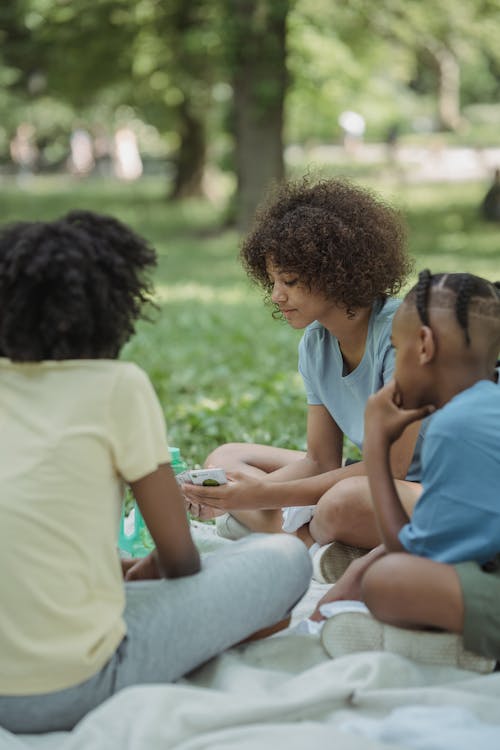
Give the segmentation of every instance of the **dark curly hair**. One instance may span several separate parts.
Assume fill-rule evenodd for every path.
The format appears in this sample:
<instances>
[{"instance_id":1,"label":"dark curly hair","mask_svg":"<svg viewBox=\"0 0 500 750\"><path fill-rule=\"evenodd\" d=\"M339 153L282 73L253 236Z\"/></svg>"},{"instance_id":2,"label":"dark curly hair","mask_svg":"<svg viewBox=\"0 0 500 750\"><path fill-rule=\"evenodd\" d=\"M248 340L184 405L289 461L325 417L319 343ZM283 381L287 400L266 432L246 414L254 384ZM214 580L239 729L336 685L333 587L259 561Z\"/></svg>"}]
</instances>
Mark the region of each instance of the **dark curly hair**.
<instances>
[{"instance_id":1,"label":"dark curly hair","mask_svg":"<svg viewBox=\"0 0 500 750\"><path fill-rule=\"evenodd\" d=\"M490 282L483 278L467 273L449 273L431 274L427 268L419 273L418 282L408 293L405 302L414 303L423 326L430 326L429 316L430 296L432 290L432 306L440 308L453 308L456 319L463 331L466 346L470 347L469 316L473 315L481 318L483 327L488 325L491 338L495 337L500 343L500 282Z\"/></svg>"},{"instance_id":2,"label":"dark curly hair","mask_svg":"<svg viewBox=\"0 0 500 750\"><path fill-rule=\"evenodd\" d=\"M139 318L152 290L147 271L156 265L156 254L146 241L116 219L87 211L74 210L57 221L16 223L0 229L0 354L16 362L92 358L115 358L123 345L134 332L134 322Z\"/></svg>"},{"instance_id":3,"label":"dark curly hair","mask_svg":"<svg viewBox=\"0 0 500 750\"><path fill-rule=\"evenodd\" d=\"M242 245L240 257L247 274L265 290L267 302L273 289L265 265L269 260L281 271L298 275L300 281L312 290L322 292L347 309L370 306L376 299L398 294L413 265L407 254L405 226L399 214L368 190L357 186L342 178L321 180L313 184L307 177L297 181L287 181L280 185L257 211L255 223Z\"/></svg>"}]
</instances>

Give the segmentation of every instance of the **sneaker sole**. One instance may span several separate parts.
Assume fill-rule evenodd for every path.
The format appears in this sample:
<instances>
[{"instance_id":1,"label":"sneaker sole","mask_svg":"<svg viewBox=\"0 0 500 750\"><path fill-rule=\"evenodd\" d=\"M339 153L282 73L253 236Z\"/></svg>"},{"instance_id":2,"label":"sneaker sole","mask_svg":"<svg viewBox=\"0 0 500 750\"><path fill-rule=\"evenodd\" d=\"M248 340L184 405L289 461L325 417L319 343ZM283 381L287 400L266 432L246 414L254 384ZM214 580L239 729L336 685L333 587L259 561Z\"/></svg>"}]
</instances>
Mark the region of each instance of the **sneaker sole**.
<instances>
[{"instance_id":1,"label":"sneaker sole","mask_svg":"<svg viewBox=\"0 0 500 750\"><path fill-rule=\"evenodd\" d=\"M321 640L324 648L332 658L363 651L384 651L397 654L415 661L440 666L448 666L485 674L494 671L496 661L464 649L462 636L451 633L404 629L382 623L366 613L338 613L327 621L322 629Z\"/></svg>"},{"instance_id":2,"label":"sneaker sole","mask_svg":"<svg viewBox=\"0 0 500 750\"><path fill-rule=\"evenodd\" d=\"M313 578L320 583L334 583L338 580L353 561L367 554L370 550L363 548L353 546L337 541L335 541L320 548L313 556Z\"/></svg>"},{"instance_id":3,"label":"sneaker sole","mask_svg":"<svg viewBox=\"0 0 500 750\"><path fill-rule=\"evenodd\" d=\"M215 523L217 535L226 539L235 541L245 537L252 533L250 529L242 524L236 519L228 513L226 513L215 518Z\"/></svg>"}]
</instances>

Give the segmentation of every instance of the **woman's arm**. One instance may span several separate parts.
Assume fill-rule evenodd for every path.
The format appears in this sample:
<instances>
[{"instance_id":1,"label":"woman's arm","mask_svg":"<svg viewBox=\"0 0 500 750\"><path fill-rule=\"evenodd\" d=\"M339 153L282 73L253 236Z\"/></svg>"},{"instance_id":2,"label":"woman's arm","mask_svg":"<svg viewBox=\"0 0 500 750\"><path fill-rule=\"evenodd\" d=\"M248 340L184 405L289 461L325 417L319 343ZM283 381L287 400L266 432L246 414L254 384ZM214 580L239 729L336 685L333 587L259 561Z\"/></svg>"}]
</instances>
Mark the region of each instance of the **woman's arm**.
<instances>
[{"instance_id":1,"label":"woman's arm","mask_svg":"<svg viewBox=\"0 0 500 750\"><path fill-rule=\"evenodd\" d=\"M282 508L291 505L313 505L331 484L317 481L320 475L341 466L343 438L342 432L324 406L311 404L308 408L307 433L307 452L304 458L294 461L273 472L257 476L241 472L228 472L229 484L218 487L203 487L187 484L182 487L188 501L226 510L237 509L242 510Z\"/></svg>"},{"instance_id":2,"label":"woman's arm","mask_svg":"<svg viewBox=\"0 0 500 750\"><path fill-rule=\"evenodd\" d=\"M308 446L305 458L294 462L274 472L258 478L237 472L228 477L233 480L227 485L211 488L185 484L183 489L187 498L193 502L224 510L268 509L316 504L322 495L341 480L355 476L366 476L367 468L364 460L346 467L341 466L343 440L343 433L324 406L309 406L308 419ZM420 423L409 426L392 445L390 453L390 475L397 479L405 478L410 465L419 431Z\"/></svg>"},{"instance_id":3,"label":"woman's arm","mask_svg":"<svg viewBox=\"0 0 500 750\"><path fill-rule=\"evenodd\" d=\"M191 537L183 497L170 465L163 464L150 474L130 484L133 493L146 524L156 545L155 552L144 565L150 565L153 570L156 561L160 573L166 577L173 578L194 574L200 570L200 557Z\"/></svg>"}]
</instances>

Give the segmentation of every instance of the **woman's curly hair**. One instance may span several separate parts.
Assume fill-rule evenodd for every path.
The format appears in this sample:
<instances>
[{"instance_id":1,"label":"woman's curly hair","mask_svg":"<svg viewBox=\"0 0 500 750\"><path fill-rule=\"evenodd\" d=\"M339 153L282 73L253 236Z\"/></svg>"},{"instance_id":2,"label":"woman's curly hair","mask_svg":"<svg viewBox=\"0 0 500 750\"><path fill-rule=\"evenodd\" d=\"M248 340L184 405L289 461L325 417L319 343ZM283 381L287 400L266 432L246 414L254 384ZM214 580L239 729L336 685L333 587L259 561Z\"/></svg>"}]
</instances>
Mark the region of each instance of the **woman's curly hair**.
<instances>
[{"instance_id":1,"label":"woman's curly hair","mask_svg":"<svg viewBox=\"0 0 500 750\"><path fill-rule=\"evenodd\" d=\"M123 345L133 333L135 321L139 318L152 290L147 271L156 265L156 254L146 241L116 219L87 211L74 210L57 221L16 223L0 229L0 354L16 362L92 358L115 358Z\"/></svg>"},{"instance_id":2,"label":"woman's curly hair","mask_svg":"<svg viewBox=\"0 0 500 750\"><path fill-rule=\"evenodd\" d=\"M321 292L348 309L369 306L377 299L398 293L412 268L412 262L406 253L406 232L404 223L398 213L369 191L353 184L345 179L325 179L312 184L308 178L284 182L257 211L255 223L242 245L240 257L249 277L264 288L268 301L273 287L265 267L269 260L279 271L297 274L300 281L312 290Z\"/></svg>"}]
</instances>

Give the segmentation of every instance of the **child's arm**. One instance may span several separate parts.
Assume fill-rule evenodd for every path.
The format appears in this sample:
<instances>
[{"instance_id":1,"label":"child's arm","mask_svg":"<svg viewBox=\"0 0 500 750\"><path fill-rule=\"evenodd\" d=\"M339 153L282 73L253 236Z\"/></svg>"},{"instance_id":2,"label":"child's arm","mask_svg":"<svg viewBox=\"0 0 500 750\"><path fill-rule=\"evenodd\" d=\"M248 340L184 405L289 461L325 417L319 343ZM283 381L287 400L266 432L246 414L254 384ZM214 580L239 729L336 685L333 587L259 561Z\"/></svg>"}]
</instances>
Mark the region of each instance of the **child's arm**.
<instances>
[{"instance_id":1,"label":"child's arm","mask_svg":"<svg viewBox=\"0 0 500 750\"><path fill-rule=\"evenodd\" d=\"M142 577L154 577L155 567L159 568L157 574L172 578L188 575L198 572L200 568L200 557L191 537L182 494L169 464L163 464L150 474L130 484L133 493L146 524L156 545L156 550L142 565L152 573Z\"/></svg>"},{"instance_id":2,"label":"child's arm","mask_svg":"<svg viewBox=\"0 0 500 750\"><path fill-rule=\"evenodd\" d=\"M369 398L365 413L365 430L364 453L368 476L379 532L388 552L403 550L398 534L401 529L409 520L397 492L391 470L390 459L391 446L402 434L408 425L429 415L434 409L429 405L416 409L403 409L395 381L393 380Z\"/></svg>"}]
</instances>

